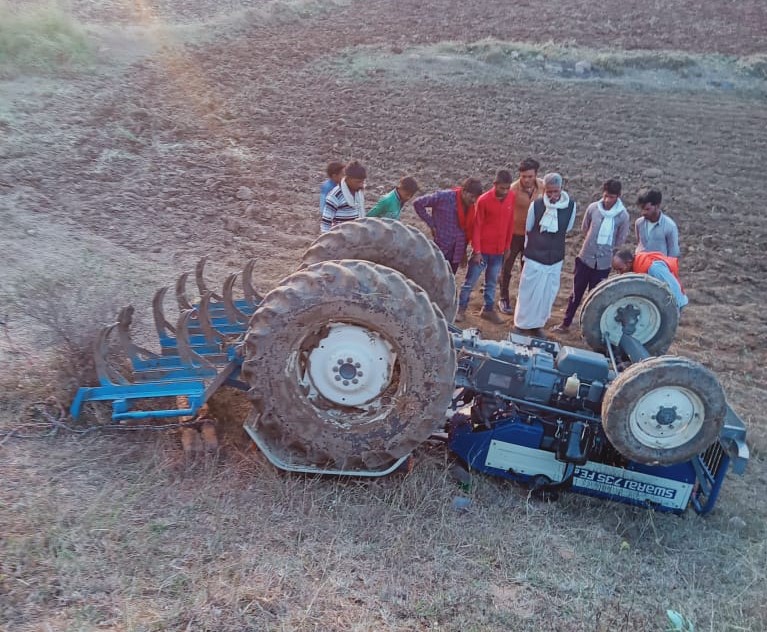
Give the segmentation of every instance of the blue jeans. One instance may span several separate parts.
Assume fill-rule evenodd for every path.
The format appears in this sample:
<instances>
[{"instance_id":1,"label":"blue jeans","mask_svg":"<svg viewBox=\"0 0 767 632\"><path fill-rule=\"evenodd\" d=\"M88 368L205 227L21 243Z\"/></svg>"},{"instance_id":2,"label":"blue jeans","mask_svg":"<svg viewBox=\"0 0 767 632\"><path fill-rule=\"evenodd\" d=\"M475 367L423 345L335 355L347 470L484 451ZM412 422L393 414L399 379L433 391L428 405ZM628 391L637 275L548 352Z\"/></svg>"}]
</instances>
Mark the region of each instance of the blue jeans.
<instances>
[{"instance_id":1,"label":"blue jeans","mask_svg":"<svg viewBox=\"0 0 767 632\"><path fill-rule=\"evenodd\" d=\"M459 308L464 309L467 307L471 293L483 271L485 272L484 295L483 295L485 311L492 311L494 307L495 295L496 287L499 274L503 265L503 254L493 255L487 255L483 254L480 263L475 263L470 260L464 284L461 288L459 296Z\"/></svg>"},{"instance_id":2,"label":"blue jeans","mask_svg":"<svg viewBox=\"0 0 767 632\"><path fill-rule=\"evenodd\" d=\"M688 304L688 298L682 291L679 281L674 277L666 263L661 261L654 261L648 269L648 275L663 281L669 288L674 296L677 305L680 311Z\"/></svg>"}]
</instances>

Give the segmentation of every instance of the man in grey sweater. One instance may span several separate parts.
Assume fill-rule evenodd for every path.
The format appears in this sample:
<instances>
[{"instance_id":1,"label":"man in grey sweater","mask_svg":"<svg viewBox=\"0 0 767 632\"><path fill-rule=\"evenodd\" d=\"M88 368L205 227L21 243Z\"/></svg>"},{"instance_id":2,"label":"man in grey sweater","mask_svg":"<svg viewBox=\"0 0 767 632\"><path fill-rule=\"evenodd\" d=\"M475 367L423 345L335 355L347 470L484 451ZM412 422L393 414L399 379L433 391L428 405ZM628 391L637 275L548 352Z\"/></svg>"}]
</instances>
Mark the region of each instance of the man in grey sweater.
<instances>
[{"instance_id":1,"label":"man in grey sweater","mask_svg":"<svg viewBox=\"0 0 767 632\"><path fill-rule=\"evenodd\" d=\"M604 183L602 189L602 199L589 205L582 220L582 231L586 236L575 262L573 290L570 296L563 321L552 330L562 332L568 330L586 291L592 289L609 275L611 267L613 254L625 241L630 228L630 217L620 198L622 187L620 180L611 179Z\"/></svg>"},{"instance_id":2,"label":"man in grey sweater","mask_svg":"<svg viewBox=\"0 0 767 632\"><path fill-rule=\"evenodd\" d=\"M637 204L642 216L635 221L637 244L636 252L658 252L666 256L675 257L680 257L678 229L674 221L661 210L662 193L655 189L642 189L638 195Z\"/></svg>"}]
</instances>

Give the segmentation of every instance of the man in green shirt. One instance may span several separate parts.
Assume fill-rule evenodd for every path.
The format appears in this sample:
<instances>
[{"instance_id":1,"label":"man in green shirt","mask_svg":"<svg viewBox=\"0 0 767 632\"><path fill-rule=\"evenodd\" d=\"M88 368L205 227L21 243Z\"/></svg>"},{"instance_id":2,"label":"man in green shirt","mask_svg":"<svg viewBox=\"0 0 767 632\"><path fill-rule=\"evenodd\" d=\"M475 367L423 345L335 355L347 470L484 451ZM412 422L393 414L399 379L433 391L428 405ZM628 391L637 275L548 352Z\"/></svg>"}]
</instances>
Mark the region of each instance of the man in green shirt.
<instances>
[{"instance_id":1,"label":"man in green shirt","mask_svg":"<svg viewBox=\"0 0 767 632\"><path fill-rule=\"evenodd\" d=\"M399 220L402 208L415 194L418 190L418 185L414 178L410 177L403 177L396 188L378 200L376 204L366 215L366 217L375 217Z\"/></svg>"}]
</instances>

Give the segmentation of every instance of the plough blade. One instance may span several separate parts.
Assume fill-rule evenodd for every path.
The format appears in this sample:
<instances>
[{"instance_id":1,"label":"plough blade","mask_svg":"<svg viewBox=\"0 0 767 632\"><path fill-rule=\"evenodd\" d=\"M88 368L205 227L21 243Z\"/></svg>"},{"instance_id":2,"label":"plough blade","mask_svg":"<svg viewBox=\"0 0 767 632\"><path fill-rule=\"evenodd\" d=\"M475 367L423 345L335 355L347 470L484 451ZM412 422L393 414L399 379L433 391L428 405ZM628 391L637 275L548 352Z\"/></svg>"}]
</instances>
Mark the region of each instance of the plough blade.
<instances>
[{"instance_id":1,"label":"plough blade","mask_svg":"<svg viewBox=\"0 0 767 632\"><path fill-rule=\"evenodd\" d=\"M194 309L186 294L186 282L190 273L188 272L183 272L178 278L175 285L175 292L178 308L180 312L191 309Z\"/></svg>"},{"instance_id":2,"label":"plough blade","mask_svg":"<svg viewBox=\"0 0 767 632\"><path fill-rule=\"evenodd\" d=\"M252 259L247 262L242 271L241 277L245 303L250 306L254 306L254 308L263 301L263 296L254 289L252 285L252 274L256 261L255 259Z\"/></svg>"},{"instance_id":3,"label":"plough blade","mask_svg":"<svg viewBox=\"0 0 767 632\"><path fill-rule=\"evenodd\" d=\"M233 325L242 324L246 326L250 319L250 315L238 308L233 298L233 287L240 273L233 273L225 280L223 288L223 297L224 309L229 323Z\"/></svg>"},{"instance_id":4,"label":"plough blade","mask_svg":"<svg viewBox=\"0 0 767 632\"><path fill-rule=\"evenodd\" d=\"M207 292L210 292L206 285L204 277L204 268L209 257L206 255L201 257L195 268L195 275L196 283L201 297ZM222 301L221 295L211 292L212 297L217 301Z\"/></svg>"},{"instance_id":5,"label":"plough blade","mask_svg":"<svg viewBox=\"0 0 767 632\"><path fill-rule=\"evenodd\" d=\"M71 408L72 418L78 418L83 404L88 401L112 401L113 420L194 416L214 391L225 383L243 390L248 388L239 378L242 342L251 314L257 309L263 297L252 287L252 276L255 260L249 261L241 272L229 275L223 285L221 295L208 289L203 275L207 257L202 257L195 267L195 278L201 299L194 305L188 298L186 288L189 272L180 275L175 284L175 294L179 315L175 325L165 316L164 303L169 287L157 289L152 301L153 319L160 346L160 354L135 344L130 332L135 308L127 306L120 310L117 322L101 329L94 347L94 357L100 386L79 389ZM183 407L161 407L155 410L134 410L133 406L141 400L154 400L171 397L189 403ZM118 349L130 362L130 371L122 370L111 360ZM235 287L239 277L244 298L234 299Z\"/></svg>"}]
</instances>

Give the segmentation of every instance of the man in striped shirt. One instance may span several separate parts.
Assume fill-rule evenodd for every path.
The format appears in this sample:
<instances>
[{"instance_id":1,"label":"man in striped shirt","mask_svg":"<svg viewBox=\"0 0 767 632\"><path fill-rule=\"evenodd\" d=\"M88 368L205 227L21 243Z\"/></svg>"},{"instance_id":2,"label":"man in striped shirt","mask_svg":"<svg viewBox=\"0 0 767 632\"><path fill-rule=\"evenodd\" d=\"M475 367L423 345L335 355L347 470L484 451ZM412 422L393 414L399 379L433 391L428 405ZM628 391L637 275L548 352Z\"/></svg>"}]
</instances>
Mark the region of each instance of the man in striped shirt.
<instances>
[{"instance_id":1,"label":"man in striped shirt","mask_svg":"<svg viewBox=\"0 0 767 632\"><path fill-rule=\"evenodd\" d=\"M355 220L365 216L364 199L364 185L367 174L364 166L357 161L352 161L345 167L345 176L340 183L327 194L322 212L321 227L321 233L327 232L334 226L346 221Z\"/></svg>"}]
</instances>

